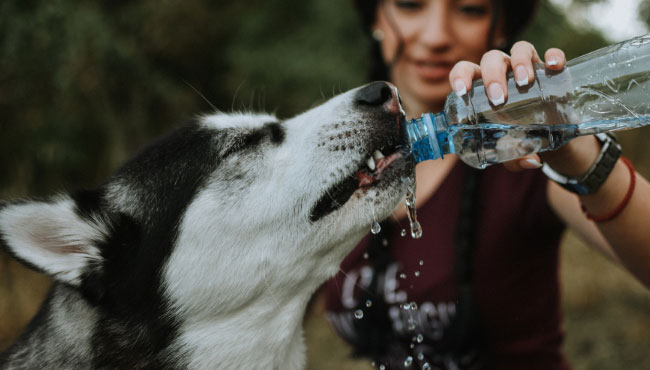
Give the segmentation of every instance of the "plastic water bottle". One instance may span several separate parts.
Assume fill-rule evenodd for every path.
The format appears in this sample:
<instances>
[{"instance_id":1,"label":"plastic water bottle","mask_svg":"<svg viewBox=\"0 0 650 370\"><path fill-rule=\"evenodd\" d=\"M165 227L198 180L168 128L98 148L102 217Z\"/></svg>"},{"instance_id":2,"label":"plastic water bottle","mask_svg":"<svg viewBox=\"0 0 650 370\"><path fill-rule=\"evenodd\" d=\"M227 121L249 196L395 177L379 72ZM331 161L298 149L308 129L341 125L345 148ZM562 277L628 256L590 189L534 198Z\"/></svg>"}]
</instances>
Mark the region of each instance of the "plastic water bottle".
<instances>
[{"instance_id":1,"label":"plastic water bottle","mask_svg":"<svg viewBox=\"0 0 650 370\"><path fill-rule=\"evenodd\" d=\"M459 98L452 92L448 97L443 111L439 113L428 113L406 123L412 152L417 162L432 159L443 158L444 154L456 154L466 163L477 168L484 168L489 165L521 157L533 153L556 149L578 136L639 127L650 124L650 34L609 46L569 61L562 71L547 71L542 63L535 66L535 78L533 83L520 87L515 84L512 72L508 76L508 97L503 105L493 106L486 96L482 81L476 80L467 94Z\"/></svg>"}]
</instances>

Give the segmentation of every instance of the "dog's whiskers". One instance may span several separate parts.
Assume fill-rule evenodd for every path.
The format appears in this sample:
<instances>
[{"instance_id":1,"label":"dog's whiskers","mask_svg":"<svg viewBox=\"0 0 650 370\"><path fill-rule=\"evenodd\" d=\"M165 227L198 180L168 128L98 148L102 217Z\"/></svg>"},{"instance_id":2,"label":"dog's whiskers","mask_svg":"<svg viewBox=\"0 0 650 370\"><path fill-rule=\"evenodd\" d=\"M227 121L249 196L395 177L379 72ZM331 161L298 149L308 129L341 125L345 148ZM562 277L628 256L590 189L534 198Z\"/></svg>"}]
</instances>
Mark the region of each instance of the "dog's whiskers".
<instances>
[{"instance_id":1,"label":"dog's whiskers","mask_svg":"<svg viewBox=\"0 0 650 370\"><path fill-rule=\"evenodd\" d=\"M335 198L333 197L329 191L329 189L326 189L325 191L327 195L333 202L337 207L339 207L341 206Z\"/></svg>"},{"instance_id":2,"label":"dog's whiskers","mask_svg":"<svg viewBox=\"0 0 650 370\"><path fill-rule=\"evenodd\" d=\"M245 80L243 80L239 85L235 91L231 105L231 111L234 111L234 107L237 96L240 90L244 84L245 82Z\"/></svg>"},{"instance_id":3,"label":"dog's whiskers","mask_svg":"<svg viewBox=\"0 0 650 370\"><path fill-rule=\"evenodd\" d=\"M266 102L265 97L265 93L264 88L261 88L261 90L262 90L258 96L258 110L260 111L264 111L265 109Z\"/></svg>"},{"instance_id":4,"label":"dog's whiskers","mask_svg":"<svg viewBox=\"0 0 650 370\"><path fill-rule=\"evenodd\" d=\"M218 110L202 93L186 80L183 80L190 88L206 102L214 111L218 111Z\"/></svg>"},{"instance_id":5,"label":"dog's whiskers","mask_svg":"<svg viewBox=\"0 0 650 370\"><path fill-rule=\"evenodd\" d=\"M364 292L369 294L371 297L375 298L377 297L375 293L368 290L364 287L360 285L357 281L353 284ZM339 267L339 271L347 278L349 278L349 274L347 273ZM337 287L338 289L338 285L337 283Z\"/></svg>"}]
</instances>

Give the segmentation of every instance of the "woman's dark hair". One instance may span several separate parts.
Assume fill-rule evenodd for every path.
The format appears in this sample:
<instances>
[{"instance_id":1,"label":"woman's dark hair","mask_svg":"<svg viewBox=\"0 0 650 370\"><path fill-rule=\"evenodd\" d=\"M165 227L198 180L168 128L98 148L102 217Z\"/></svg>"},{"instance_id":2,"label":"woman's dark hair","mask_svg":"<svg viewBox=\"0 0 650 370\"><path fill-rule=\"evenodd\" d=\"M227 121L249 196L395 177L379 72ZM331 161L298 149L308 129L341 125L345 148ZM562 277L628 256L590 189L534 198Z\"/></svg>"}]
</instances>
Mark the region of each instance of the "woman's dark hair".
<instances>
[{"instance_id":1,"label":"woman's dark hair","mask_svg":"<svg viewBox=\"0 0 650 370\"><path fill-rule=\"evenodd\" d=\"M503 21L504 32L506 44L500 46L504 51L508 50L515 41L518 35L532 19L539 2L539 0L492 0L494 11L490 31L490 36L493 35L499 22ZM383 0L353 0L361 21L361 25L365 33L370 37L372 33L372 26L375 20L377 8ZM373 42L370 50L372 63L369 77L372 80L389 80L388 69L383 60L379 43Z\"/></svg>"}]
</instances>

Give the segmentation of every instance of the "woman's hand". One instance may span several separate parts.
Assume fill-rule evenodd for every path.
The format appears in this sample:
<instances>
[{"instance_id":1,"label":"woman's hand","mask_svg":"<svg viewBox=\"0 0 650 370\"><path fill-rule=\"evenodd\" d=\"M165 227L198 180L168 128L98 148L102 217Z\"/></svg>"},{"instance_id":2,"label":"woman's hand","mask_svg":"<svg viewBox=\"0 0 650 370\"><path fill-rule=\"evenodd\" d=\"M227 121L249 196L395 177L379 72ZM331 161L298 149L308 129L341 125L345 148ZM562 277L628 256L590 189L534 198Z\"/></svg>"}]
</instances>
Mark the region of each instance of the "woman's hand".
<instances>
[{"instance_id":1,"label":"woman's hand","mask_svg":"<svg viewBox=\"0 0 650 370\"><path fill-rule=\"evenodd\" d=\"M483 78L485 93L494 106L502 105L507 99L508 93L506 75L509 70L513 70L516 83L520 86L525 86L533 83L535 77L533 65L542 61L533 45L525 41L520 41L513 45L510 55L498 50L493 50L484 54L479 65L470 62L462 61L456 64L450 73L449 77L452 88L458 95L462 95L471 88L473 79ZM599 150L596 140L591 137L584 137L572 141L558 151L540 154L544 160L559 172L569 175L579 175L586 172L597 155ZM544 53L545 67L550 70L560 71L566 66L566 58L562 50L555 48L551 48ZM537 168L541 166L540 155L534 154L503 163L507 168L514 171Z\"/></svg>"}]
</instances>

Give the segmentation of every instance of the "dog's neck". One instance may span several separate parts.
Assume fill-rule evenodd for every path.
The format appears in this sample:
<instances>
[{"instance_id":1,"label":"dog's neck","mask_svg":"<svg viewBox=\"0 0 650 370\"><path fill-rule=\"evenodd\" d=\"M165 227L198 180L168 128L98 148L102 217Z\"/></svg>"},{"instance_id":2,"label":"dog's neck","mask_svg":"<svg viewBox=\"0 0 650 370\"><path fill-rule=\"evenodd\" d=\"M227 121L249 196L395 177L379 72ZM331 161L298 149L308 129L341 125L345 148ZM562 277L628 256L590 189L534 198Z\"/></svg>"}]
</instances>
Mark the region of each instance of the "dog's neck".
<instances>
[{"instance_id":1,"label":"dog's neck","mask_svg":"<svg viewBox=\"0 0 650 370\"><path fill-rule=\"evenodd\" d=\"M232 369L241 367L243 363L254 364L259 368L280 369L303 369L305 365L305 346L303 340L302 322L308 297L298 295L288 300L278 301L276 297L270 296L264 297L252 302L240 311L225 315L218 315L208 320L186 320L181 326L178 339L174 345L174 351L181 354L189 369L223 368Z\"/></svg>"},{"instance_id":2,"label":"dog's neck","mask_svg":"<svg viewBox=\"0 0 650 370\"><path fill-rule=\"evenodd\" d=\"M325 260L311 256L300 259L299 255L314 253L299 241L292 244L285 240L280 244L272 243L267 236L258 238L249 234L244 242L223 236L219 243L224 243L229 248L216 248L213 241L203 243L201 238L181 235L177 246L164 272L165 289L167 293L172 313L180 319L177 339L172 345L172 351L179 354L189 369L220 368L239 368L244 364L255 364L258 368L281 369L305 369L305 352L302 324L305 309L310 298L324 280L335 272L342 256ZM220 259L228 262L215 267L212 261ZM204 257L217 251L220 256Z\"/></svg>"}]
</instances>

